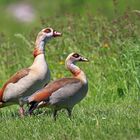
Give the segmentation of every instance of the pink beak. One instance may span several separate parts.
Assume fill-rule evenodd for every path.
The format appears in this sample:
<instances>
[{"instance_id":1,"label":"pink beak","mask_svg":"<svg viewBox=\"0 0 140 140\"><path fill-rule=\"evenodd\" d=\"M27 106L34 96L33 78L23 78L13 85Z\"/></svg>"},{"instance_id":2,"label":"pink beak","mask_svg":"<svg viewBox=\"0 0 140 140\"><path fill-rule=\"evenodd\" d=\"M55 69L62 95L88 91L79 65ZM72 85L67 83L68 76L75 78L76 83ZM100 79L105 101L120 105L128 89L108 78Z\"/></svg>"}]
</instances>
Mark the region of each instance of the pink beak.
<instances>
[{"instance_id":1,"label":"pink beak","mask_svg":"<svg viewBox=\"0 0 140 140\"><path fill-rule=\"evenodd\" d=\"M55 31L53 33L53 37L57 37L62 36L62 33Z\"/></svg>"}]
</instances>

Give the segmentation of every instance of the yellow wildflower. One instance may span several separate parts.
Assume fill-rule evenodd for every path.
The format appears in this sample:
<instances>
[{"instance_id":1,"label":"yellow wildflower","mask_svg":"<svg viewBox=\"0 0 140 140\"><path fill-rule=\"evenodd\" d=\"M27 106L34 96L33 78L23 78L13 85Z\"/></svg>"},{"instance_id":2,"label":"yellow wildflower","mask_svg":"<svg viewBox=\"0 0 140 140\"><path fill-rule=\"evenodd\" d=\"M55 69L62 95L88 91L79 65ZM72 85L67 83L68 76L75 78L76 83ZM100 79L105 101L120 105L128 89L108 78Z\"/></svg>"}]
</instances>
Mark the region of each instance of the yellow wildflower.
<instances>
[{"instance_id":1,"label":"yellow wildflower","mask_svg":"<svg viewBox=\"0 0 140 140\"><path fill-rule=\"evenodd\" d=\"M64 64L64 61L60 61L59 64L62 65Z\"/></svg>"},{"instance_id":2,"label":"yellow wildflower","mask_svg":"<svg viewBox=\"0 0 140 140\"><path fill-rule=\"evenodd\" d=\"M109 44L108 43L104 43L102 47L105 48L109 48Z\"/></svg>"}]
</instances>

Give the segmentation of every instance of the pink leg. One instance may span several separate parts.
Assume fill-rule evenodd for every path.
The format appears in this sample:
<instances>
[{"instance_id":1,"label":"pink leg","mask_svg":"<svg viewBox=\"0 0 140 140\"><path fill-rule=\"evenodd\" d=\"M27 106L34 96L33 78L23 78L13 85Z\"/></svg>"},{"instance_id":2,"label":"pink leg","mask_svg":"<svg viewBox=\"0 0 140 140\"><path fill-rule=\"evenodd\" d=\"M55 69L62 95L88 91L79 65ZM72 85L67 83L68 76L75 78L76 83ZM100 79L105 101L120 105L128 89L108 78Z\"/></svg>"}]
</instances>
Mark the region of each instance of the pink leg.
<instances>
[{"instance_id":1,"label":"pink leg","mask_svg":"<svg viewBox=\"0 0 140 140\"><path fill-rule=\"evenodd\" d=\"M3 102L0 102L0 107L3 107Z\"/></svg>"},{"instance_id":2,"label":"pink leg","mask_svg":"<svg viewBox=\"0 0 140 140\"><path fill-rule=\"evenodd\" d=\"M24 117L24 111L25 113L23 106L21 107L20 105L19 111L20 117Z\"/></svg>"}]
</instances>

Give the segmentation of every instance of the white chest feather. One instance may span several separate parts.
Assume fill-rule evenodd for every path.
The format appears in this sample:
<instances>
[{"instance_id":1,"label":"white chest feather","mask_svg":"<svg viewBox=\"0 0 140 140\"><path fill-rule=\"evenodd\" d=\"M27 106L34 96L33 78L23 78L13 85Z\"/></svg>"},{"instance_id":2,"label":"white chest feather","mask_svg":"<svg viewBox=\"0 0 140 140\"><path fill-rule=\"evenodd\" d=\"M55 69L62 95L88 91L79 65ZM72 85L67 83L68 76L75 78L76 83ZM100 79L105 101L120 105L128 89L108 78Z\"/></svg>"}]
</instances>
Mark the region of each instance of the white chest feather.
<instances>
[{"instance_id":1,"label":"white chest feather","mask_svg":"<svg viewBox=\"0 0 140 140\"><path fill-rule=\"evenodd\" d=\"M30 68L29 66L30 71L28 75L20 79L18 82L14 83L9 83L5 89L3 96L3 100L6 101L17 101L19 98L28 96L32 94L41 88L46 84L49 82L50 78L50 72L48 68L47 64L45 60L44 54L40 54L42 55L38 55L35 59L34 62Z\"/></svg>"}]
</instances>

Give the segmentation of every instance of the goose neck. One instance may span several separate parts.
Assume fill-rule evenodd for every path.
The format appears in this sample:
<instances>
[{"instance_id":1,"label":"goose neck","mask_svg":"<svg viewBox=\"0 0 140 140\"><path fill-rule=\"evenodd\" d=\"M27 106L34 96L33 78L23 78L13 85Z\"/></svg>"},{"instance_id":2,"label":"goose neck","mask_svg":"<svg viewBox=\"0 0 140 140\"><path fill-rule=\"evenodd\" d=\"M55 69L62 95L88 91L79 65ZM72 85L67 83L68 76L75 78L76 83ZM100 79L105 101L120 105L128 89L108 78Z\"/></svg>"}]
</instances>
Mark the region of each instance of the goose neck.
<instances>
[{"instance_id":1,"label":"goose neck","mask_svg":"<svg viewBox=\"0 0 140 140\"><path fill-rule=\"evenodd\" d=\"M66 62L66 66L68 70L72 73L73 77L79 79L82 83L87 84L87 81L85 73L77 66L74 64L74 62L67 60Z\"/></svg>"},{"instance_id":2,"label":"goose neck","mask_svg":"<svg viewBox=\"0 0 140 140\"><path fill-rule=\"evenodd\" d=\"M75 76L79 75L81 71L81 69L77 66L73 63L75 62L67 61L66 64L67 69L70 70L71 73Z\"/></svg>"},{"instance_id":3,"label":"goose neck","mask_svg":"<svg viewBox=\"0 0 140 140\"><path fill-rule=\"evenodd\" d=\"M35 57L41 54L45 54L45 48L46 42L44 41L39 41L37 40L35 44L35 47L33 53L34 57Z\"/></svg>"}]
</instances>

